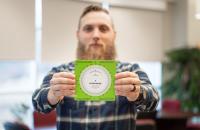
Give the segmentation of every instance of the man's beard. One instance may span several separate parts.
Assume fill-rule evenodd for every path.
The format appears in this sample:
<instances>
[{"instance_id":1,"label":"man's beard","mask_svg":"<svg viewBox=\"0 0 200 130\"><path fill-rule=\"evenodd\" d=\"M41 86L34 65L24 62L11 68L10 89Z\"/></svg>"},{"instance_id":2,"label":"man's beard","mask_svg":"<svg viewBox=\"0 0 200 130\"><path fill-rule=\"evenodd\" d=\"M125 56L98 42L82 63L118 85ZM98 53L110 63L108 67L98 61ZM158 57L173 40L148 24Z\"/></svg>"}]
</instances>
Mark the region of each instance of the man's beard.
<instances>
[{"instance_id":1,"label":"man's beard","mask_svg":"<svg viewBox=\"0 0 200 130\"><path fill-rule=\"evenodd\" d=\"M114 44L110 45L106 45L104 46L100 44L94 45L95 44L87 46L84 44L80 42L79 41L77 48L77 59L82 60L114 60L116 57L116 49Z\"/></svg>"}]
</instances>

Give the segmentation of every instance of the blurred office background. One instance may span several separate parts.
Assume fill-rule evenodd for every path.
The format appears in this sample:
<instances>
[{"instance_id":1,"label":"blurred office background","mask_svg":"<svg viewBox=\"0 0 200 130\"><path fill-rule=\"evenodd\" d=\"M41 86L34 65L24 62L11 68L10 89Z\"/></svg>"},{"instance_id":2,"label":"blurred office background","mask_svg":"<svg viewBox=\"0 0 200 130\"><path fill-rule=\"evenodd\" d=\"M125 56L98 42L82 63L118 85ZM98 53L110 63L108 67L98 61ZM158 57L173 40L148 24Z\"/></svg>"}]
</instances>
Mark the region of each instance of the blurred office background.
<instances>
[{"instance_id":1,"label":"blurred office background","mask_svg":"<svg viewBox=\"0 0 200 130\"><path fill-rule=\"evenodd\" d=\"M161 99L155 116L153 120L154 129L164 129L174 122L178 122L182 126L170 126L176 129L180 128L191 129L199 129L199 109L198 105L192 110L185 111L181 109L181 103L178 99L168 96L167 101L163 98L162 92L165 75L163 67L168 60L166 53L172 50L182 48L187 49L200 47L200 0L0 0L0 110L1 114L0 119L0 129L4 129L5 122L19 122L23 123L33 130L36 129L35 122L33 115L33 110L31 101L31 97L34 90L40 87L43 77L52 67L60 64L69 62L75 59L76 49L77 44L76 33L79 17L84 7L90 4L99 4L110 10L116 28L117 34L116 44L118 55L117 59L134 63L137 62L148 74L154 86L158 89ZM163 114L164 108L163 109L164 100L166 107L170 109L168 113ZM169 115L174 115L174 111L180 113L178 118ZM188 123L194 123L194 127L189 127ZM162 120L170 122L168 124L163 124ZM56 126L51 126L53 130Z\"/></svg>"}]
</instances>

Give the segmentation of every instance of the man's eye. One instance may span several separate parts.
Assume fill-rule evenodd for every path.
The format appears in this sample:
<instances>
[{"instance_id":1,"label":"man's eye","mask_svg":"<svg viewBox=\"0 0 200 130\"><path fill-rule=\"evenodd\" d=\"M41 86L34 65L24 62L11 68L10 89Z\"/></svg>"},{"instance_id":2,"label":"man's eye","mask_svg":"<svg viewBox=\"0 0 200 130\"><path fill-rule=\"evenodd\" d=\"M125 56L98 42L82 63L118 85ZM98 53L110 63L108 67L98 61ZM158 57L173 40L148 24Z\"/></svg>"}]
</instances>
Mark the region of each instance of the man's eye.
<instances>
[{"instance_id":1,"label":"man's eye","mask_svg":"<svg viewBox=\"0 0 200 130\"><path fill-rule=\"evenodd\" d=\"M109 31L109 28L106 26L100 26L100 28L99 28L101 32L105 33L105 32Z\"/></svg>"},{"instance_id":2,"label":"man's eye","mask_svg":"<svg viewBox=\"0 0 200 130\"><path fill-rule=\"evenodd\" d=\"M86 26L86 28L85 26L83 30L87 32L91 32L93 29L94 28L90 26Z\"/></svg>"}]
</instances>

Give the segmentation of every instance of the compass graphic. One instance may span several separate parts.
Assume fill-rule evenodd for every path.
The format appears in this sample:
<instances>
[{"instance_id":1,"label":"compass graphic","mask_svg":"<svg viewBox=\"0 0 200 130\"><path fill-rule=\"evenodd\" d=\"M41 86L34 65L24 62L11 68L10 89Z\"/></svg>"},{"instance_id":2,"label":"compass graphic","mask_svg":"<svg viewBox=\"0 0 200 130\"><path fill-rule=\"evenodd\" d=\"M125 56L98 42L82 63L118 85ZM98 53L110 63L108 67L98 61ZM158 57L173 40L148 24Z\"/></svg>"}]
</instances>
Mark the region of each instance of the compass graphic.
<instances>
[{"instance_id":1,"label":"compass graphic","mask_svg":"<svg viewBox=\"0 0 200 130\"><path fill-rule=\"evenodd\" d=\"M91 65L83 70L80 76L80 83L82 90L86 93L91 96L98 96L102 95L107 92L111 84L111 77L108 71L103 67L99 65Z\"/></svg>"}]
</instances>

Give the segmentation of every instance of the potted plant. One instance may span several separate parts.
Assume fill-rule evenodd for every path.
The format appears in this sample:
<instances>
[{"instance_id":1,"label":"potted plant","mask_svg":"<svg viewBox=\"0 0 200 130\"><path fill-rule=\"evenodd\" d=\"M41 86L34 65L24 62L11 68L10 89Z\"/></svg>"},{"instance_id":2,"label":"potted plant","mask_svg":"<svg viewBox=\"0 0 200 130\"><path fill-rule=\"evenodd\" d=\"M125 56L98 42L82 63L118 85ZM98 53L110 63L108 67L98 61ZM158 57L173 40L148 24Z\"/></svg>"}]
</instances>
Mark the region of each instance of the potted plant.
<instances>
[{"instance_id":1,"label":"potted plant","mask_svg":"<svg viewBox=\"0 0 200 130\"><path fill-rule=\"evenodd\" d=\"M163 82L162 91L163 99L169 99L167 98L177 99L180 101L182 110L187 111L196 112L200 112L200 50L196 48L182 48L178 49L172 50L167 53L167 58L170 60L166 63L164 63L163 68Z\"/></svg>"}]
</instances>

